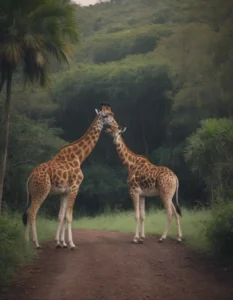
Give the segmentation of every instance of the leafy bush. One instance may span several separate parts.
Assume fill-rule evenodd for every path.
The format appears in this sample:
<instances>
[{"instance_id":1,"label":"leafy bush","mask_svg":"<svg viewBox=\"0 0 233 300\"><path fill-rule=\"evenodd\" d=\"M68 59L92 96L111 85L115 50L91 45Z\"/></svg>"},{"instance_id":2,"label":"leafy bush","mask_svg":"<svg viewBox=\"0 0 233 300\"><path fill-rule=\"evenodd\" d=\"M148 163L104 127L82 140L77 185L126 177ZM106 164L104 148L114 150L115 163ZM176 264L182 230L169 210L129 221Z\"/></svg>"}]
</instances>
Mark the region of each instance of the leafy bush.
<instances>
[{"instance_id":1,"label":"leafy bush","mask_svg":"<svg viewBox=\"0 0 233 300\"><path fill-rule=\"evenodd\" d=\"M213 209L212 213L212 217L207 224L206 230L206 234L207 240L212 250L217 256L222 257L233 259L233 202L227 203L218 203Z\"/></svg>"},{"instance_id":2,"label":"leafy bush","mask_svg":"<svg viewBox=\"0 0 233 300\"><path fill-rule=\"evenodd\" d=\"M12 276L15 268L18 264L32 258L34 252L30 244L25 244L23 227L19 226L19 219L14 216L1 215L0 222L0 285L4 286Z\"/></svg>"},{"instance_id":3,"label":"leafy bush","mask_svg":"<svg viewBox=\"0 0 233 300\"><path fill-rule=\"evenodd\" d=\"M13 278L14 273L16 269L22 264L30 262L35 256L37 252L34 247L31 238L29 243L25 242L24 233L25 235L25 228L22 223L21 214L13 213L8 210L1 213L0 220L0 289L10 283ZM43 214L39 213L37 220L37 230L38 236L40 243L46 242L52 238L56 232L57 222L52 219L46 218Z\"/></svg>"},{"instance_id":4,"label":"leafy bush","mask_svg":"<svg viewBox=\"0 0 233 300\"><path fill-rule=\"evenodd\" d=\"M211 119L202 120L200 126L187 140L187 144L185 150L185 160L190 164L192 172L198 174L205 182L212 201L219 198L227 199L232 197L232 189L233 191L232 180L233 171L232 164L233 158L232 154L233 146L233 118L223 118L219 119L213 118Z\"/></svg>"}]
</instances>

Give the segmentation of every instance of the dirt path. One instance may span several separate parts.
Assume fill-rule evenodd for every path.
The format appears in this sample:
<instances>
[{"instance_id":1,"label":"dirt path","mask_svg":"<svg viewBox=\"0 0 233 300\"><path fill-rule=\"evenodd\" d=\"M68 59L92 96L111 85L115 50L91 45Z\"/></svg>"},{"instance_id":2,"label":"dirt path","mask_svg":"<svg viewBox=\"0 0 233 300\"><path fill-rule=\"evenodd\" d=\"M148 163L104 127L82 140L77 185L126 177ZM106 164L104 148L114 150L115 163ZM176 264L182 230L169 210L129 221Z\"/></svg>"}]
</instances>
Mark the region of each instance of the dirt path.
<instances>
[{"instance_id":1,"label":"dirt path","mask_svg":"<svg viewBox=\"0 0 233 300\"><path fill-rule=\"evenodd\" d=\"M38 258L34 264L23 269L17 276L16 284L4 295L7 300L95 300L120 300L124 299L131 300L154 300L158 299L165 300L216 300L233 300L232 278L224 271L220 272L208 263L195 255L183 245L168 240L162 244L157 243L157 238L148 237L143 245L134 245L130 243L132 235L115 232L80 230L75 230L74 238L80 249L74 252L66 249L55 249L54 243L46 244L40 252Z\"/></svg>"}]
</instances>

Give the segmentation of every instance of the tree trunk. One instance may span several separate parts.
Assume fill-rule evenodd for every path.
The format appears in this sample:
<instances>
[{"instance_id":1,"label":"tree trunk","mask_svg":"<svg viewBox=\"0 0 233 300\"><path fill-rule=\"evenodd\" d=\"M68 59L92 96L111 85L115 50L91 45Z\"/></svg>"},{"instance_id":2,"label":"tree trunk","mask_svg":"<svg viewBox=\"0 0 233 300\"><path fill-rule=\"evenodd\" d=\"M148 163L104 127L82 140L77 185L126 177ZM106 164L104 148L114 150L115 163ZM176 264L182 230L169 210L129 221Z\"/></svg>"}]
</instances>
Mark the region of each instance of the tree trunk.
<instances>
[{"instance_id":1,"label":"tree trunk","mask_svg":"<svg viewBox=\"0 0 233 300\"><path fill-rule=\"evenodd\" d=\"M12 75L12 71L7 72L6 85L7 83L6 92L5 111L5 116L3 126L3 141L2 139L3 144L2 149L2 153L0 167L0 213L1 211L3 193L4 181L6 168L7 158L8 143L9 137L10 120L11 104L11 95Z\"/></svg>"},{"instance_id":2,"label":"tree trunk","mask_svg":"<svg viewBox=\"0 0 233 300\"><path fill-rule=\"evenodd\" d=\"M2 90L5 82L5 73L6 72L2 71L0 85L0 94Z\"/></svg>"}]
</instances>

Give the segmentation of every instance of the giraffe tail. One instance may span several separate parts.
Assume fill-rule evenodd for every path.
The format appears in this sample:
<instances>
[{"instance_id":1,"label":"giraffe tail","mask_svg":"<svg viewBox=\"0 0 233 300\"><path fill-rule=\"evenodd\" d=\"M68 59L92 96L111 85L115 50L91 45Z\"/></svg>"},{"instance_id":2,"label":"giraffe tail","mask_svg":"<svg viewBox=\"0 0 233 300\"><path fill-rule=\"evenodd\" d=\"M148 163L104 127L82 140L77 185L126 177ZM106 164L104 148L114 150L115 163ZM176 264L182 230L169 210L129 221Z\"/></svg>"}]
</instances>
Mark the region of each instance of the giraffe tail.
<instances>
[{"instance_id":1,"label":"giraffe tail","mask_svg":"<svg viewBox=\"0 0 233 300\"><path fill-rule=\"evenodd\" d=\"M178 196L179 184L178 177L176 180L177 185L176 186L176 202L175 207L176 211L180 216L181 218L182 216L182 214L181 209L178 202Z\"/></svg>"},{"instance_id":2,"label":"giraffe tail","mask_svg":"<svg viewBox=\"0 0 233 300\"><path fill-rule=\"evenodd\" d=\"M27 218L28 220L27 214L27 210L30 205L30 197L28 185L30 178L31 177L29 177L26 183L27 200L27 203L26 208L23 214L22 215L22 221L25 227L27 224Z\"/></svg>"}]
</instances>

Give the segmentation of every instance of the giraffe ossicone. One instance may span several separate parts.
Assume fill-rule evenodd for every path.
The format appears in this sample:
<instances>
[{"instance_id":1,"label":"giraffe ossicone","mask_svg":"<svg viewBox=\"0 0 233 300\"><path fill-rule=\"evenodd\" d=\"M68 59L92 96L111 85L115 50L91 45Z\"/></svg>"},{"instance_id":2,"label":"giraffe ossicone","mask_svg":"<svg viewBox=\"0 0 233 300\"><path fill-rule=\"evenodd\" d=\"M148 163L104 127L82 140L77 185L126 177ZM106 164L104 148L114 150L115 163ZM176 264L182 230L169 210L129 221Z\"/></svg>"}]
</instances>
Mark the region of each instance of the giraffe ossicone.
<instances>
[{"instance_id":1,"label":"giraffe ossicone","mask_svg":"<svg viewBox=\"0 0 233 300\"><path fill-rule=\"evenodd\" d=\"M167 221L164 232L159 240L161 242L166 239L173 216L175 217L177 226L178 234L177 241L181 242L182 238L182 235L179 217L181 214L181 210L178 203L178 194L179 182L177 177L173 171L166 167L162 166L157 166L153 164L144 156L136 154L129 149L121 137L122 133L126 131L126 126L123 130L118 126L109 126L105 131L113 136L113 141L116 146L116 149L123 164L128 170L128 177L127 182L134 207L136 226L135 235L133 239L133 243L143 243L145 236L144 221L145 223L145 197L160 196L161 199L167 212ZM172 200L174 195L176 195L176 205L173 204Z\"/></svg>"},{"instance_id":2,"label":"giraffe ossicone","mask_svg":"<svg viewBox=\"0 0 233 300\"><path fill-rule=\"evenodd\" d=\"M105 125L118 126L118 125L114 118L114 115L109 104L105 103L101 103L101 110L95 109L97 115L86 133L79 139L71 143L60 148L57 154L50 160L39 165L34 168L29 176L26 184L28 203L27 208L22 217L23 222L26 227L25 234L25 239L29 242L30 228L32 228L33 241L35 244L36 248L40 248L37 235L36 224L36 216L41 205L49 194L61 195L57 230L55 239L57 248L66 247L65 236L66 223L67 221L68 233L68 244L71 249L77 249L73 241L72 232L73 208L75 200L78 194L79 189L84 177L81 169L81 165L90 154L98 141L102 130Z\"/></svg>"}]
</instances>

